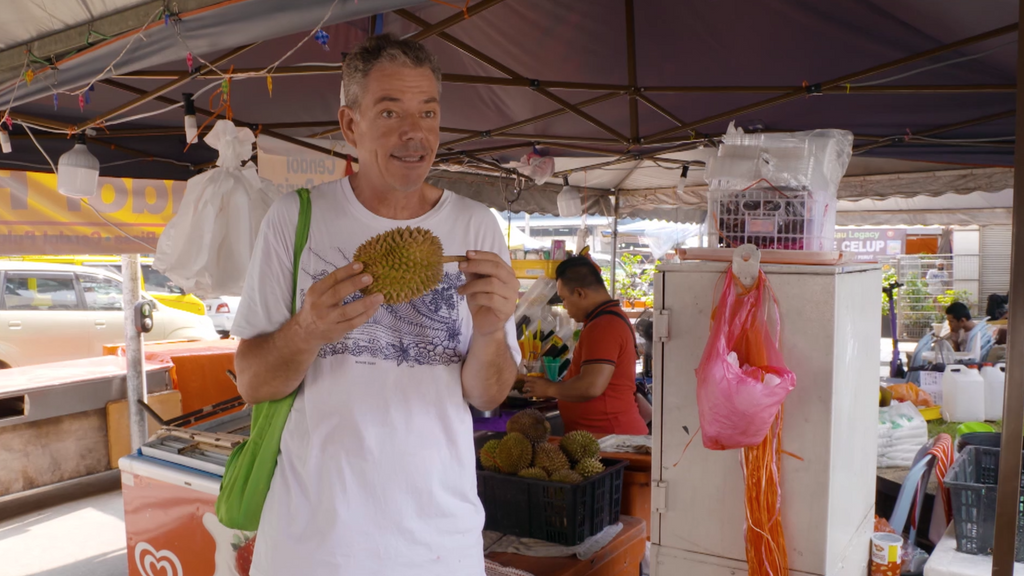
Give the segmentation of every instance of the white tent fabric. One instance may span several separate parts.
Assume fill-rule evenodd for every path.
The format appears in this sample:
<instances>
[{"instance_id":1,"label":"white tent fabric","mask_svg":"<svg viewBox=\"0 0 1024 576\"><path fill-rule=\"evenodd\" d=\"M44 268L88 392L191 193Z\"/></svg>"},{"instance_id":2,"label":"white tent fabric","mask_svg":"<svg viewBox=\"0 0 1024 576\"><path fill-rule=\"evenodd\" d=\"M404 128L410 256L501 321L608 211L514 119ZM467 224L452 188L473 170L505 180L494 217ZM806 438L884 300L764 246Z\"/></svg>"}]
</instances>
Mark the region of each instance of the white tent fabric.
<instances>
[{"instance_id":1,"label":"white tent fabric","mask_svg":"<svg viewBox=\"0 0 1024 576\"><path fill-rule=\"evenodd\" d=\"M973 225L1008 224L1010 220L1012 168L983 168L937 171L932 163L854 157L839 189L840 204L836 220L839 225ZM588 214L613 216L613 188L620 192L620 217L688 223L703 223L706 217L707 185L701 185L703 170L696 168L690 171L687 187L681 192L676 189L679 178L678 168L646 161L631 162L609 169L587 172L586 167L596 162L591 158L556 158L556 170L574 170L568 181L582 190ZM436 170L430 177L431 183L479 201L498 210L506 210L511 199L513 212L557 214L556 196L562 185L553 182L527 189L517 196L512 179L469 170ZM260 157L259 173L284 191L303 186L308 187L343 176L345 161L319 152L261 135L257 138ZM669 156L681 160L696 160L706 155L704 150ZM337 153L355 153L353 149L340 140L335 147Z\"/></svg>"},{"instance_id":2,"label":"white tent fabric","mask_svg":"<svg viewBox=\"0 0 1024 576\"><path fill-rule=\"evenodd\" d=\"M521 249L530 250L534 250L548 248L548 244L539 240L529 237L514 224L510 228L507 220L496 210L492 208L491 211L499 223L503 235L506 239L507 246L511 250Z\"/></svg>"},{"instance_id":3,"label":"white tent fabric","mask_svg":"<svg viewBox=\"0 0 1024 576\"><path fill-rule=\"evenodd\" d=\"M947 226L958 225L986 225L1011 224L1012 188L996 192L976 192L968 194L947 194L939 196L921 196L910 198L892 198L881 200L871 199L852 201L840 200L837 217L837 225L889 226L894 225Z\"/></svg>"},{"instance_id":4,"label":"white tent fabric","mask_svg":"<svg viewBox=\"0 0 1024 576\"><path fill-rule=\"evenodd\" d=\"M4 18L0 18L0 49L6 49L65 29L84 24L109 15L147 2L143 0L79 0L75 1L61 0L37 0L30 2L20 2L11 0L3 3ZM159 9L154 7L154 13Z\"/></svg>"}]
</instances>

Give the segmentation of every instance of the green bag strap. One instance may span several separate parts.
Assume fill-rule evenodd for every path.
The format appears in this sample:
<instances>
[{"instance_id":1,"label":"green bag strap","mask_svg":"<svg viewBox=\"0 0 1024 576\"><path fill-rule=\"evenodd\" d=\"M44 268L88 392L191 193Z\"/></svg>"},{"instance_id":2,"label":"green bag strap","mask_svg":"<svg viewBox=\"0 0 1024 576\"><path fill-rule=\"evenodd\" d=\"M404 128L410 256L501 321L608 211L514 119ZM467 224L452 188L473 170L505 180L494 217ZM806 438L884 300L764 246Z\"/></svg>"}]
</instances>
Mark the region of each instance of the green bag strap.
<instances>
[{"instance_id":1,"label":"green bag strap","mask_svg":"<svg viewBox=\"0 0 1024 576\"><path fill-rule=\"evenodd\" d=\"M283 432L298 390L283 398L254 405L251 414L250 437L233 449L226 464L220 491L215 506L216 515L224 526L237 530L254 531L258 529L262 511L276 467ZM309 190L299 188L300 207L293 253L293 291L292 314L296 314L298 307L298 284L301 256L307 244L311 217L311 202Z\"/></svg>"},{"instance_id":2,"label":"green bag strap","mask_svg":"<svg viewBox=\"0 0 1024 576\"><path fill-rule=\"evenodd\" d=\"M308 240L311 218L311 206L310 191L305 188L301 188L296 191L299 196L300 203L300 207L293 252L293 292L292 313L293 317L297 312L298 302L298 287L299 273L301 257Z\"/></svg>"}]
</instances>

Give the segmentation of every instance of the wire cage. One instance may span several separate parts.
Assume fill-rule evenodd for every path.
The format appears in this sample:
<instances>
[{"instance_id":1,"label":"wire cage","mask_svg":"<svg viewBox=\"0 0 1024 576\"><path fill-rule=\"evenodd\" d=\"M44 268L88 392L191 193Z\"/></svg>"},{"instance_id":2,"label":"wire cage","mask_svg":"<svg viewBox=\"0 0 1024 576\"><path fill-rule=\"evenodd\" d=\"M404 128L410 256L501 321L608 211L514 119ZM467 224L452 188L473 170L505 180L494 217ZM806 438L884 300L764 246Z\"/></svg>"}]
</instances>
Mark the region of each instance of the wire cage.
<instances>
[{"instance_id":1,"label":"wire cage","mask_svg":"<svg viewBox=\"0 0 1024 576\"><path fill-rule=\"evenodd\" d=\"M945 309L950 301L960 301L968 305L973 315L979 315L978 276L980 257L974 254L940 255L905 255L886 262L890 267L895 269L898 281L904 285L897 291L897 307L899 334L900 339L917 340L933 330L933 324L945 322Z\"/></svg>"},{"instance_id":2,"label":"wire cage","mask_svg":"<svg viewBox=\"0 0 1024 576\"><path fill-rule=\"evenodd\" d=\"M762 249L820 251L830 251L834 250L835 226L835 200L830 194L802 191L787 192L771 187L743 190L709 190L709 221L715 229L720 247L735 247L750 243Z\"/></svg>"}]
</instances>

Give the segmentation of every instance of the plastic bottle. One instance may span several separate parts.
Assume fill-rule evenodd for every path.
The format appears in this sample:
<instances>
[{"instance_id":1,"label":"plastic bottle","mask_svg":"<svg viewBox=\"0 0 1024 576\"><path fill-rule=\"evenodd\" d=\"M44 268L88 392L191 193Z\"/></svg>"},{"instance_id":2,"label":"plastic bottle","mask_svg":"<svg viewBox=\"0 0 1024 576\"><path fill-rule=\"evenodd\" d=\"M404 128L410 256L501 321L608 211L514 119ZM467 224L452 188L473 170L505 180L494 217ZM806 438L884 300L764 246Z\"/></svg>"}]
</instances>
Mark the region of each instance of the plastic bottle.
<instances>
[{"instance_id":1,"label":"plastic bottle","mask_svg":"<svg viewBox=\"0 0 1024 576\"><path fill-rule=\"evenodd\" d=\"M986 364L981 370L981 374L985 384L985 420L990 421L996 421L1002 419L1005 378L1005 364L1000 363L999 365Z\"/></svg>"},{"instance_id":2,"label":"plastic bottle","mask_svg":"<svg viewBox=\"0 0 1024 576\"><path fill-rule=\"evenodd\" d=\"M985 410L985 382L978 371L962 365L951 365L946 368L942 382L943 393L942 414L943 418L950 422L964 422L983 421L986 415Z\"/></svg>"}]
</instances>

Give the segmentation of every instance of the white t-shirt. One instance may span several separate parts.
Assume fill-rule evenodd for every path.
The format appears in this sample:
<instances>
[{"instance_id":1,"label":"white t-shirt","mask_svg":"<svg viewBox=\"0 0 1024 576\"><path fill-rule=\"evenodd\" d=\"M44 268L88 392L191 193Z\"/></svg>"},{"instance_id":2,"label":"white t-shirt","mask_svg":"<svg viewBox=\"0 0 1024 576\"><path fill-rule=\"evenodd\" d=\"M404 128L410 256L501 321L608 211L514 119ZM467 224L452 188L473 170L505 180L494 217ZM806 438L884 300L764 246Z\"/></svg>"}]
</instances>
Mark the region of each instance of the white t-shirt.
<instances>
[{"instance_id":1,"label":"white t-shirt","mask_svg":"<svg viewBox=\"0 0 1024 576\"><path fill-rule=\"evenodd\" d=\"M307 373L285 427L278 464L262 514L251 574L257 576L303 575L446 576L484 576L482 533L484 513L477 495L472 419L462 392L461 370L472 332L472 319L465 299L455 292L466 280L455 264L446 264L441 286L408 304L384 307L366 324L336 343L325 345ZM358 246L372 236L398 226L418 226L431 229L441 240L447 255L462 255L468 250L492 251L507 259L507 249L495 218L485 206L446 190L434 209L414 220L394 221L372 214L356 198L347 179L320 185L311 191L312 215L308 242L301 259L299 286L300 300L312 283L347 263ZM232 331L234 336L249 338L275 331L291 317L293 250L299 207L298 194L288 193L274 204L263 222ZM512 319L506 327L512 356L519 361Z\"/></svg>"}]
</instances>

